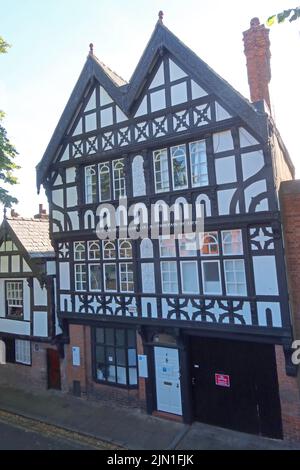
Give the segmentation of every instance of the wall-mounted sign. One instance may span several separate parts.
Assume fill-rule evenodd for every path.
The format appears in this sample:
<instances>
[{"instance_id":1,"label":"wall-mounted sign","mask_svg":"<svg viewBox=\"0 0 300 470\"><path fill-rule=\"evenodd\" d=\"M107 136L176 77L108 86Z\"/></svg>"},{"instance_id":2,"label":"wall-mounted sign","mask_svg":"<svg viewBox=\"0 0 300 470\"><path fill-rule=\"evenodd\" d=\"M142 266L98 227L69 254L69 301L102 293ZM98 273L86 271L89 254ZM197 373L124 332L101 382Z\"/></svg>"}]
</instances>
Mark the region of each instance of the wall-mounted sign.
<instances>
[{"instance_id":1,"label":"wall-mounted sign","mask_svg":"<svg viewBox=\"0 0 300 470\"><path fill-rule=\"evenodd\" d=\"M216 373L215 376L215 383L217 386L230 388L230 376L228 375Z\"/></svg>"},{"instance_id":2,"label":"wall-mounted sign","mask_svg":"<svg viewBox=\"0 0 300 470\"><path fill-rule=\"evenodd\" d=\"M138 363L139 377L144 378L148 378L148 373L147 356L145 355L138 355Z\"/></svg>"},{"instance_id":3,"label":"wall-mounted sign","mask_svg":"<svg viewBox=\"0 0 300 470\"><path fill-rule=\"evenodd\" d=\"M78 347L72 347L72 365L75 366L80 366L80 348Z\"/></svg>"}]
</instances>

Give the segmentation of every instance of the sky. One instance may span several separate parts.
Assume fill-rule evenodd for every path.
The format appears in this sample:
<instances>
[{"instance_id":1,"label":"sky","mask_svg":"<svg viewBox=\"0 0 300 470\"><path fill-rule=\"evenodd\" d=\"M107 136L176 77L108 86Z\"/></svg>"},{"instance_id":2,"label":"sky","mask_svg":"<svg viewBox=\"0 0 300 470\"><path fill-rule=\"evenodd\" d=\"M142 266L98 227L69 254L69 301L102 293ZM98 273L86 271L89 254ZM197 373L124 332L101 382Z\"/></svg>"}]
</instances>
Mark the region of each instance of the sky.
<instances>
[{"instance_id":1,"label":"sky","mask_svg":"<svg viewBox=\"0 0 300 470\"><path fill-rule=\"evenodd\" d=\"M298 6L295 0L253 0L246 2L235 0L212 0L204 2L199 0L106 0L0 0L0 35L12 46L8 54L0 55L0 109L6 112L4 124L10 139L20 153L16 161L22 168L17 173L19 184L10 190L20 201L15 210L23 216L31 216L38 212L38 203L47 204L44 192L37 196L35 177L35 167L41 159L85 62L90 42L94 44L94 54L125 79L129 80L156 24L159 9L164 11L164 24L211 67L248 99L249 95L245 57L243 51L242 32L249 28L251 18L258 16L263 24L269 16L285 9ZM300 20L270 27L272 79L270 89L273 115L296 168L296 177L300 177L299 115L300 109L300 63L299 59L300 45Z\"/></svg>"}]
</instances>

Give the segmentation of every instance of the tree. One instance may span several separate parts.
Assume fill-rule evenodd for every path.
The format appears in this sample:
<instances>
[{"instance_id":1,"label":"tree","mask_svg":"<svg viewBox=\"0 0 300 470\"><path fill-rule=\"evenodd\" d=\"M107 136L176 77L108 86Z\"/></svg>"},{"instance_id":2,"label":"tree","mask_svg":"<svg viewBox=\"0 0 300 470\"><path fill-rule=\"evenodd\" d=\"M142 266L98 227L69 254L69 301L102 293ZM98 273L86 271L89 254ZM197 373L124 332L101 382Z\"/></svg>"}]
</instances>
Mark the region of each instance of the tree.
<instances>
[{"instance_id":1,"label":"tree","mask_svg":"<svg viewBox=\"0 0 300 470\"><path fill-rule=\"evenodd\" d=\"M5 115L3 111L0 110L0 179L4 184L13 185L17 184L17 178L13 175L13 171L20 168L14 161L15 157L19 154L14 146L9 140L7 136L7 132L3 126L2 123ZM16 198L10 195L8 190L0 186L0 202L6 207L10 207L18 202ZM0 35L0 53L6 53L10 46Z\"/></svg>"},{"instance_id":2,"label":"tree","mask_svg":"<svg viewBox=\"0 0 300 470\"><path fill-rule=\"evenodd\" d=\"M284 22L285 20L289 19L289 22L292 22L300 18L300 7L296 7L296 8L289 9L277 14L270 16L267 20L267 26L271 26L277 21L279 24Z\"/></svg>"}]
</instances>

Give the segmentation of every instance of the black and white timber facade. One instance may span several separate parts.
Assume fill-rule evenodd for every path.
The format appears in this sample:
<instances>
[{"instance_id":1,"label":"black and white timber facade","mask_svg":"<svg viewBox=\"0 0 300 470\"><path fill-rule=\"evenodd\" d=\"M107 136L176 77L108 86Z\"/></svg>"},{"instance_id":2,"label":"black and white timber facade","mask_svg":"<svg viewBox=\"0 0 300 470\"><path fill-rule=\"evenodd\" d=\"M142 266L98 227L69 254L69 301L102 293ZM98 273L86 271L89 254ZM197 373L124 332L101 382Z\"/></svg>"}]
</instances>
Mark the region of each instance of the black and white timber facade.
<instances>
[{"instance_id":1,"label":"black and white timber facade","mask_svg":"<svg viewBox=\"0 0 300 470\"><path fill-rule=\"evenodd\" d=\"M237 406L233 418L227 417L235 398L222 398L226 411L220 412L219 392L234 388L235 373L245 385L249 381L246 430L276 436L281 434L279 398L276 389L275 345L282 345L286 351L287 372L292 373L289 356L292 335L277 189L281 180L293 177L294 169L280 136L263 102L251 104L173 35L162 23L158 23L130 81L126 82L100 62L91 51L77 83L37 170L37 184L45 187L50 206L50 233L56 256L57 282L56 298L59 319L66 342L70 324L89 325L92 333L92 374L95 382L127 388L138 387L136 348L130 334L138 330L147 360L146 400L148 412L161 411L181 416L188 422L196 419L244 430ZM163 212L164 204L188 203L192 205L194 219L201 203L205 208L204 232L196 235L202 241L200 249L196 242L182 238L133 240L123 239L101 241L97 238L96 227L99 221L96 212L100 203L108 203L118 208L119 198L126 196L128 207L135 203L141 212L152 205ZM118 335L124 336L128 356L118 359ZM271 419L256 417L258 406L267 417L271 403L275 410ZM268 386L276 390L267 395L264 374L269 369ZM260 391L253 404L250 398L253 389ZM197 398L202 392L206 407ZM224 374L226 385L218 388ZM208 397L214 400L209 411ZM215 376L210 384L209 372Z\"/></svg>"}]
</instances>

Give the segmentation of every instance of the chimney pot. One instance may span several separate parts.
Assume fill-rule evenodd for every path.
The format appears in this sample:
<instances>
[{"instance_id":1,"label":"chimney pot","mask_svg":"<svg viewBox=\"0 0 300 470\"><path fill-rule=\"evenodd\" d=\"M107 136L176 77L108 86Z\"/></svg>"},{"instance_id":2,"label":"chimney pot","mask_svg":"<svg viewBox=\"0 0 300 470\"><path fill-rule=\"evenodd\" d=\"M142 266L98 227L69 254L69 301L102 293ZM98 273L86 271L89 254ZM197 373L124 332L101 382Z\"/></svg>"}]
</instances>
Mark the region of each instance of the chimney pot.
<instances>
[{"instance_id":1,"label":"chimney pot","mask_svg":"<svg viewBox=\"0 0 300 470\"><path fill-rule=\"evenodd\" d=\"M270 60L271 56L270 49L269 30L262 24L260 24L259 18L255 17L250 22L250 29L249 29L243 33L244 49L247 61L247 68L248 80L250 91L251 101L254 102L264 100L267 104L271 110L269 90L269 83L271 79L271 75Z\"/></svg>"}]
</instances>

